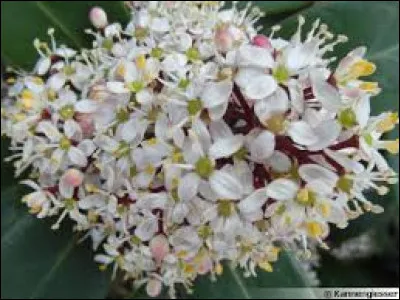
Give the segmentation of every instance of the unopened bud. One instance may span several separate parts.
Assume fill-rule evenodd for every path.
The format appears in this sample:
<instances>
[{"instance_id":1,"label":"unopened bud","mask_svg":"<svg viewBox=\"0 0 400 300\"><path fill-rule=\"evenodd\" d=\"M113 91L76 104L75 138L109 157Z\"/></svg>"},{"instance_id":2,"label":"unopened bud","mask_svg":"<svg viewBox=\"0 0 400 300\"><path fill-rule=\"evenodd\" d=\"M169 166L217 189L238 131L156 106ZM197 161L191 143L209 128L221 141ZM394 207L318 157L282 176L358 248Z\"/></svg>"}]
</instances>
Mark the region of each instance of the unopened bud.
<instances>
[{"instance_id":1,"label":"unopened bud","mask_svg":"<svg viewBox=\"0 0 400 300\"><path fill-rule=\"evenodd\" d=\"M91 22L94 27L100 29L105 27L108 23L107 16L105 12L102 8L98 7L93 7L95 8L92 8L89 14L89 17Z\"/></svg>"}]
</instances>

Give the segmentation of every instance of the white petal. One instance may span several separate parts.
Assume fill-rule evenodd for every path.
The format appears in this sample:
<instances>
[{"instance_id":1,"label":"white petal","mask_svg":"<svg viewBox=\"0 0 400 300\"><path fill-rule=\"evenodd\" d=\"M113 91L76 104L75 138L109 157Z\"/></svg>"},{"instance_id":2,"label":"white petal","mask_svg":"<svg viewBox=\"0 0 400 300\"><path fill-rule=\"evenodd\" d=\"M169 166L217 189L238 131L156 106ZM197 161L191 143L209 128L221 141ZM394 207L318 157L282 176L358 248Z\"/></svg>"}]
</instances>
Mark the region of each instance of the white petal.
<instances>
[{"instance_id":1,"label":"white petal","mask_svg":"<svg viewBox=\"0 0 400 300\"><path fill-rule=\"evenodd\" d=\"M276 91L270 96L255 103L254 110L258 118L262 121L267 120L273 116L273 115L285 113L289 108L289 100L288 96L286 92L282 87L278 87Z\"/></svg>"},{"instance_id":2,"label":"white petal","mask_svg":"<svg viewBox=\"0 0 400 300\"><path fill-rule=\"evenodd\" d=\"M262 162L269 158L273 153L275 149L275 136L270 132L265 130L260 134L251 142L249 147L252 159L253 159L258 162Z\"/></svg>"},{"instance_id":3,"label":"white petal","mask_svg":"<svg viewBox=\"0 0 400 300\"><path fill-rule=\"evenodd\" d=\"M209 116L212 121L218 121L222 119L226 112L228 105L228 101L221 103L220 105L209 108L208 111Z\"/></svg>"},{"instance_id":4,"label":"white petal","mask_svg":"<svg viewBox=\"0 0 400 300\"><path fill-rule=\"evenodd\" d=\"M355 108L354 108L358 124L363 128L366 126L370 117L371 108L370 103L370 97L366 95L367 96L360 97L362 98L357 101Z\"/></svg>"},{"instance_id":5,"label":"white petal","mask_svg":"<svg viewBox=\"0 0 400 300\"><path fill-rule=\"evenodd\" d=\"M236 152L242 147L244 139L242 135L236 135L229 137L225 138L221 138L219 139L210 147L209 154L212 158L216 159L230 156Z\"/></svg>"},{"instance_id":6,"label":"white petal","mask_svg":"<svg viewBox=\"0 0 400 300\"><path fill-rule=\"evenodd\" d=\"M121 136L124 141L129 142L133 140L134 140L137 135L137 131L138 123L136 119L131 119L126 123L122 125Z\"/></svg>"},{"instance_id":7,"label":"white petal","mask_svg":"<svg viewBox=\"0 0 400 300\"><path fill-rule=\"evenodd\" d=\"M260 47L249 45L244 45L238 50L237 55L237 63L241 66L250 66L260 68L272 68L275 63L273 58L269 50Z\"/></svg>"},{"instance_id":8,"label":"white petal","mask_svg":"<svg viewBox=\"0 0 400 300\"><path fill-rule=\"evenodd\" d=\"M83 141L79 143L77 147L87 156L89 156L93 154L93 153L96 149L97 148L93 141L86 139L88 140L83 140Z\"/></svg>"},{"instance_id":9,"label":"white petal","mask_svg":"<svg viewBox=\"0 0 400 300\"><path fill-rule=\"evenodd\" d=\"M48 57L42 57L37 63L35 67L35 69L38 75L40 76L45 75L48 71L51 65L51 59Z\"/></svg>"},{"instance_id":10,"label":"white petal","mask_svg":"<svg viewBox=\"0 0 400 300\"><path fill-rule=\"evenodd\" d=\"M250 195L246 198L241 201L238 205L239 208L242 213L247 214L256 212L258 209L259 211L266 201L268 197L265 188L263 188L255 191Z\"/></svg>"},{"instance_id":11,"label":"white petal","mask_svg":"<svg viewBox=\"0 0 400 300\"><path fill-rule=\"evenodd\" d=\"M250 99L255 100L259 100L267 97L274 93L278 86L275 80L271 75L265 74L262 70L246 68L241 68L235 78L235 81L241 89L244 95Z\"/></svg>"},{"instance_id":12,"label":"white petal","mask_svg":"<svg viewBox=\"0 0 400 300\"><path fill-rule=\"evenodd\" d=\"M208 131L207 127L203 121L199 118L198 118L193 121L192 128L196 138L200 143L203 151L207 151L210 147L211 142L211 138Z\"/></svg>"},{"instance_id":13,"label":"white petal","mask_svg":"<svg viewBox=\"0 0 400 300\"><path fill-rule=\"evenodd\" d=\"M76 147L71 147L68 152L68 156L72 163L79 166L84 167L87 165L87 159L85 153L81 150Z\"/></svg>"},{"instance_id":14,"label":"white petal","mask_svg":"<svg viewBox=\"0 0 400 300\"><path fill-rule=\"evenodd\" d=\"M78 204L79 208L86 210L88 209L95 208L99 208L106 205L106 203L104 200L104 198L99 195L95 194L93 194L85 197L79 200Z\"/></svg>"},{"instance_id":15,"label":"white petal","mask_svg":"<svg viewBox=\"0 0 400 300\"><path fill-rule=\"evenodd\" d=\"M267 193L268 197L269 197L276 200L290 200L294 199L298 191L299 187L294 181L287 179L279 179L272 181L267 187Z\"/></svg>"},{"instance_id":16,"label":"white petal","mask_svg":"<svg viewBox=\"0 0 400 300\"><path fill-rule=\"evenodd\" d=\"M236 177L229 173L221 170L216 170L218 171L214 171L209 180L210 185L213 190L220 198L225 199L240 199L243 192L243 188L241 183Z\"/></svg>"},{"instance_id":17,"label":"white petal","mask_svg":"<svg viewBox=\"0 0 400 300\"><path fill-rule=\"evenodd\" d=\"M302 145L306 145L306 146L314 144L318 142L318 138L309 124L303 121L296 121L291 123L289 127L288 132L289 135L294 142L299 144Z\"/></svg>"},{"instance_id":18,"label":"white petal","mask_svg":"<svg viewBox=\"0 0 400 300\"><path fill-rule=\"evenodd\" d=\"M179 199L183 201L187 201L193 198L197 193L198 187L200 183L200 178L194 173L189 173L182 178L179 183L178 190L178 195Z\"/></svg>"},{"instance_id":19,"label":"white petal","mask_svg":"<svg viewBox=\"0 0 400 300\"><path fill-rule=\"evenodd\" d=\"M290 158L285 154L284 153L276 150L268 160L268 163L271 168L276 172L283 173L285 173L289 171L292 165Z\"/></svg>"},{"instance_id":20,"label":"white petal","mask_svg":"<svg viewBox=\"0 0 400 300\"><path fill-rule=\"evenodd\" d=\"M61 134L55 125L49 121L42 121L37 125L36 130L36 132L41 133L42 133L53 142L59 141L60 140L62 135Z\"/></svg>"},{"instance_id":21,"label":"white petal","mask_svg":"<svg viewBox=\"0 0 400 300\"><path fill-rule=\"evenodd\" d=\"M325 148L331 145L337 140L339 136L341 131L341 127L337 121L335 120L330 120L323 122L318 126L314 128L314 132L318 140L317 142L310 145L308 146L309 150L313 151L317 151Z\"/></svg>"},{"instance_id":22,"label":"white petal","mask_svg":"<svg viewBox=\"0 0 400 300\"><path fill-rule=\"evenodd\" d=\"M92 100L84 99L86 100L81 100L76 103L75 105L75 109L77 112L84 113L93 113L97 110L98 106L97 102L96 102Z\"/></svg>"},{"instance_id":23,"label":"white petal","mask_svg":"<svg viewBox=\"0 0 400 300\"><path fill-rule=\"evenodd\" d=\"M71 58L76 55L76 51L70 48L62 47L63 48L58 48L55 52L55 54L64 58Z\"/></svg>"},{"instance_id":24,"label":"white petal","mask_svg":"<svg viewBox=\"0 0 400 300\"><path fill-rule=\"evenodd\" d=\"M154 18L151 23L151 29L157 32L165 32L169 30L170 26L169 27L169 22L167 18Z\"/></svg>"},{"instance_id":25,"label":"white petal","mask_svg":"<svg viewBox=\"0 0 400 300\"><path fill-rule=\"evenodd\" d=\"M140 91L136 94L136 99L140 104L145 105L151 104L153 100L153 93L151 93L149 89L144 89Z\"/></svg>"},{"instance_id":26,"label":"white petal","mask_svg":"<svg viewBox=\"0 0 400 300\"><path fill-rule=\"evenodd\" d=\"M166 204L168 200L166 193L149 193L142 196L141 195L139 199L137 202L137 206L140 208L144 208L149 210L158 209L164 209Z\"/></svg>"},{"instance_id":27,"label":"white petal","mask_svg":"<svg viewBox=\"0 0 400 300\"><path fill-rule=\"evenodd\" d=\"M157 232L158 228L158 222L156 218L148 218L138 225L138 226L135 230L135 235L141 239L143 241L149 241L154 235Z\"/></svg>"},{"instance_id":28,"label":"white petal","mask_svg":"<svg viewBox=\"0 0 400 300\"><path fill-rule=\"evenodd\" d=\"M331 171L327 169L316 164L305 164L300 166L299 171L298 171L300 176L304 181L308 182L312 182L315 180L319 180L325 182L328 186L335 187L338 179L338 175Z\"/></svg>"},{"instance_id":29,"label":"white petal","mask_svg":"<svg viewBox=\"0 0 400 300\"><path fill-rule=\"evenodd\" d=\"M179 224L183 222L185 217L188 215L189 211L188 205L186 203L182 202L180 202L173 208L171 218L174 223Z\"/></svg>"},{"instance_id":30,"label":"white petal","mask_svg":"<svg viewBox=\"0 0 400 300\"><path fill-rule=\"evenodd\" d=\"M318 76L318 77L312 79L313 81L313 92L317 100L321 102L322 106L329 111L336 112L340 109L341 105L341 100L340 95L337 89Z\"/></svg>"},{"instance_id":31,"label":"white petal","mask_svg":"<svg viewBox=\"0 0 400 300\"><path fill-rule=\"evenodd\" d=\"M355 173L358 174L364 171L364 166L360 163L352 159L351 159L346 155L337 151L330 150L329 148L325 149L324 150L324 151L327 155L338 163L342 166L347 170Z\"/></svg>"},{"instance_id":32,"label":"white petal","mask_svg":"<svg viewBox=\"0 0 400 300\"><path fill-rule=\"evenodd\" d=\"M211 123L209 127L211 136L212 136L213 140L218 140L216 139L222 138L231 137L233 134L229 126L222 120L218 121L215 121Z\"/></svg>"},{"instance_id":33,"label":"white petal","mask_svg":"<svg viewBox=\"0 0 400 300\"><path fill-rule=\"evenodd\" d=\"M204 86L204 90L201 96L201 99L203 103L204 107L209 108L217 106L228 101L232 91L233 85L231 81L223 81L221 82L212 82L208 83Z\"/></svg>"},{"instance_id":34,"label":"white petal","mask_svg":"<svg viewBox=\"0 0 400 300\"><path fill-rule=\"evenodd\" d=\"M65 136L71 139L76 136L79 135L81 136L81 127L73 120L67 120L64 124L64 132Z\"/></svg>"},{"instance_id":35,"label":"white petal","mask_svg":"<svg viewBox=\"0 0 400 300\"><path fill-rule=\"evenodd\" d=\"M94 259L95 261L101 264L107 265L113 262L113 258L109 256L103 254L99 254L94 257Z\"/></svg>"},{"instance_id":36,"label":"white petal","mask_svg":"<svg viewBox=\"0 0 400 300\"><path fill-rule=\"evenodd\" d=\"M51 88L56 91L60 90L64 85L66 81L66 78L64 74L60 73L57 73L53 75L48 79L47 83L49 86Z\"/></svg>"},{"instance_id":37,"label":"white petal","mask_svg":"<svg viewBox=\"0 0 400 300\"><path fill-rule=\"evenodd\" d=\"M122 82L107 82L106 87L107 85L107 89L113 93L118 94L124 93L128 93L130 91L124 86L126 85Z\"/></svg>"}]
</instances>

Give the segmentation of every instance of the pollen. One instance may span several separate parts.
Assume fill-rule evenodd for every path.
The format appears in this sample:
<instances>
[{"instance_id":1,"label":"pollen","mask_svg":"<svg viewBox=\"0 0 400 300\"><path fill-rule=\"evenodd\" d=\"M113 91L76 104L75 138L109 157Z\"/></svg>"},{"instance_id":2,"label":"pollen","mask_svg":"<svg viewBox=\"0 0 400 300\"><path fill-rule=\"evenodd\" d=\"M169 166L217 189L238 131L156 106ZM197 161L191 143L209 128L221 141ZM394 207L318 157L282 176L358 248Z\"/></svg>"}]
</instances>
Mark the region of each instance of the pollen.
<instances>
[{"instance_id":1,"label":"pollen","mask_svg":"<svg viewBox=\"0 0 400 300\"><path fill-rule=\"evenodd\" d=\"M378 91L379 90L379 86L377 82L362 82L359 87L364 91L367 92L373 93Z\"/></svg>"},{"instance_id":2,"label":"pollen","mask_svg":"<svg viewBox=\"0 0 400 300\"><path fill-rule=\"evenodd\" d=\"M124 77L126 73L126 69L124 65L123 64L119 64L117 68L116 69L116 75L122 78L124 78Z\"/></svg>"},{"instance_id":3,"label":"pollen","mask_svg":"<svg viewBox=\"0 0 400 300\"><path fill-rule=\"evenodd\" d=\"M306 224L306 226L308 235L314 238L317 238L322 236L323 234L323 230L322 226L319 222L313 221L311 221Z\"/></svg>"},{"instance_id":4,"label":"pollen","mask_svg":"<svg viewBox=\"0 0 400 300\"><path fill-rule=\"evenodd\" d=\"M399 139L395 139L397 140L389 141L385 141L384 144L385 149L392 154L395 155L399 153Z\"/></svg>"},{"instance_id":5,"label":"pollen","mask_svg":"<svg viewBox=\"0 0 400 300\"><path fill-rule=\"evenodd\" d=\"M361 60L357 62L351 67L350 73L352 76L355 79L362 76L369 76L373 74L376 70L376 65L366 60Z\"/></svg>"},{"instance_id":6,"label":"pollen","mask_svg":"<svg viewBox=\"0 0 400 300\"><path fill-rule=\"evenodd\" d=\"M263 270L267 272L273 272L273 268L270 262L266 261L263 261L259 263L258 266Z\"/></svg>"},{"instance_id":7,"label":"pollen","mask_svg":"<svg viewBox=\"0 0 400 300\"><path fill-rule=\"evenodd\" d=\"M139 70L144 70L146 67L146 59L144 55L139 55L136 59L136 65Z\"/></svg>"},{"instance_id":8,"label":"pollen","mask_svg":"<svg viewBox=\"0 0 400 300\"><path fill-rule=\"evenodd\" d=\"M399 122L399 117L397 112L393 113L389 113L385 119L379 122L377 126L377 130L382 133L384 133L393 130L396 124L397 125Z\"/></svg>"},{"instance_id":9,"label":"pollen","mask_svg":"<svg viewBox=\"0 0 400 300\"><path fill-rule=\"evenodd\" d=\"M299 204L301 204L305 206L313 206L316 200L316 193L311 190L307 188L304 188L300 190L297 195L296 200Z\"/></svg>"}]
</instances>

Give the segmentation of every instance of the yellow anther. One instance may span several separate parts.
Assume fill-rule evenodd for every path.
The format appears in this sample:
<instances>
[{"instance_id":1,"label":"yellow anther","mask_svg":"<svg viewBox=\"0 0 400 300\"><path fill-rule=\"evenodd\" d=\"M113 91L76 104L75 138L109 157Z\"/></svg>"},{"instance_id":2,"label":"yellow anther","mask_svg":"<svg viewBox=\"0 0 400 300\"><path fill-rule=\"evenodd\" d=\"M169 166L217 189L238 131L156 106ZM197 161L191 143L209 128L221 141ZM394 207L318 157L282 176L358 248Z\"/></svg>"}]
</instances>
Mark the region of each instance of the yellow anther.
<instances>
[{"instance_id":1,"label":"yellow anther","mask_svg":"<svg viewBox=\"0 0 400 300\"><path fill-rule=\"evenodd\" d=\"M397 154L399 153L399 139L395 139L397 140L389 141L385 141L384 144L385 149L392 154L396 155Z\"/></svg>"},{"instance_id":2,"label":"yellow anther","mask_svg":"<svg viewBox=\"0 0 400 300\"><path fill-rule=\"evenodd\" d=\"M189 275L193 274L195 271L195 269L193 265L188 264L184 264L183 270L184 272L185 273Z\"/></svg>"},{"instance_id":3,"label":"yellow anther","mask_svg":"<svg viewBox=\"0 0 400 300\"><path fill-rule=\"evenodd\" d=\"M176 253L177 257L181 259L185 258L188 254L188 252L184 250L180 250L182 251L179 251Z\"/></svg>"},{"instance_id":4,"label":"yellow anther","mask_svg":"<svg viewBox=\"0 0 400 300\"><path fill-rule=\"evenodd\" d=\"M149 175L153 175L155 171L155 167L151 164L149 164L145 167L144 172Z\"/></svg>"},{"instance_id":5,"label":"yellow anther","mask_svg":"<svg viewBox=\"0 0 400 300\"><path fill-rule=\"evenodd\" d=\"M362 82L359 87L366 92L370 92L371 93L375 92L379 90L379 87L378 82Z\"/></svg>"},{"instance_id":6,"label":"yellow anther","mask_svg":"<svg viewBox=\"0 0 400 300\"><path fill-rule=\"evenodd\" d=\"M86 183L85 188L88 193L96 193L100 190L93 184L87 184Z\"/></svg>"},{"instance_id":7,"label":"yellow anther","mask_svg":"<svg viewBox=\"0 0 400 300\"><path fill-rule=\"evenodd\" d=\"M323 234L323 230L322 226L319 222L313 221L309 221L311 222L307 222L306 226L308 235L314 238L317 238L322 236Z\"/></svg>"},{"instance_id":8,"label":"yellow anther","mask_svg":"<svg viewBox=\"0 0 400 300\"><path fill-rule=\"evenodd\" d=\"M222 264L218 263L215 267L215 272L218 276L222 275L223 272L223 268Z\"/></svg>"},{"instance_id":9,"label":"yellow anther","mask_svg":"<svg viewBox=\"0 0 400 300\"><path fill-rule=\"evenodd\" d=\"M270 262L266 261L263 261L259 263L258 266L263 270L267 272L273 272L273 268Z\"/></svg>"},{"instance_id":10,"label":"yellow anther","mask_svg":"<svg viewBox=\"0 0 400 300\"><path fill-rule=\"evenodd\" d=\"M29 90L28 89L24 89L21 93L21 100L22 106L24 110L29 110L32 108L33 104L34 97L33 93Z\"/></svg>"},{"instance_id":11,"label":"yellow anther","mask_svg":"<svg viewBox=\"0 0 400 300\"><path fill-rule=\"evenodd\" d=\"M311 206L315 203L316 197L315 193L309 189L307 188L302 188L304 189L300 189L298 193L296 198L297 202L303 205L310 206Z\"/></svg>"},{"instance_id":12,"label":"yellow anther","mask_svg":"<svg viewBox=\"0 0 400 300\"><path fill-rule=\"evenodd\" d=\"M382 133L384 133L390 131L394 129L395 125L399 123L399 117L397 112L395 113L389 113L385 119L379 122L377 126L377 130Z\"/></svg>"},{"instance_id":13,"label":"yellow anther","mask_svg":"<svg viewBox=\"0 0 400 300\"><path fill-rule=\"evenodd\" d=\"M16 79L12 77L11 77L7 79L6 82L8 84L14 84L16 81Z\"/></svg>"},{"instance_id":14,"label":"yellow anther","mask_svg":"<svg viewBox=\"0 0 400 300\"><path fill-rule=\"evenodd\" d=\"M331 205L328 203L322 203L321 205L320 203L320 208L322 216L326 218L327 217L330 215L331 211Z\"/></svg>"},{"instance_id":15,"label":"yellow anther","mask_svg":"<svg viewBox=\"0 0 400 300\"><path fill-rule=\"evenodd\" d=\"M118 75L120 77L124 77L126 73L126 69L124 65L122 64L120 64L116 69L116 75Z\"/></svg>"},{"instance_id":16,"label":"yellow anther","mask_svg":"<svg viewBox=\"0 0 400 300\"><path fill-rule=\"evenodd\" d=\"M107 266L108 265L103 264L102 265L98 265L100 266L98 267L100 271L104 272L105 270L106 272Z\"/></svg>"},{"instance_id":17,"label":"yellow anther","mask_svg":"<svg viewBox=\"0 0 400 300\"><path fill-rule=\"evenodd\" d=\"M350 73L352 78L353 77L355 79L362 76L367 76L371 75L375 72L376 68L376 65L366 60L360 60L351 66Z\"/></svg>"},{"instance_id":18,"label":"yellow anther","mask_svg":"<svg viewBox=\"0 0 400 300\"><path fill-rule=\"evenodd\" d=\"M136 65L139 70L144 70L146 67L146 59L144 55L139 55L136 59Z\"/></svg>"},{"instance_id":19,"label":"yellow anther","mask_svg":"<svg viewBox=\"0 0 400 300\"><path fill-rule=\"evenodd\" d=\"M29 212L29 213L33 214L37 214L41 212L42 208L42 206L38 204L35 204L31 206Z\"/></svg>"},{"instance_id":20,"label":"yellow anther","mask_svg":"<svg viewBox=\"0 0 400 300\"><path fill-rule=\"evenodd\" d=\"M35 76L37 77L33 77L32 80L32 82L38 85L43 85L44 83L42 78Z\"/></svg>"}]
</instances>

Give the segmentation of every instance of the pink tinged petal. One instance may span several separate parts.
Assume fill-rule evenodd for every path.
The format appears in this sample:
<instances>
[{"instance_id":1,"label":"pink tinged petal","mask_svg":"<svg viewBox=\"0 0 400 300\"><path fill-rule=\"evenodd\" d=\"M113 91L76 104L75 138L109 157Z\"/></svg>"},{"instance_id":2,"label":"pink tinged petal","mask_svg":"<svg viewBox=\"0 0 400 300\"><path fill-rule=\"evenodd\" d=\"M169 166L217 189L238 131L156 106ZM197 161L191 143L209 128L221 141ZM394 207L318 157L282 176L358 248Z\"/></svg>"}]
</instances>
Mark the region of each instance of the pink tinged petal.
<instances>
[{"instance_id":1,"label":"pink tinged petal","mask_svg":"<svg viewBox=\"0 0 400 300\"><path fill-rule=\"evenodd\" d=\"M240 199L243 193L243 188L241 182L235 177L231 174L225 171L219 170L214 171L209 180L210 185L213 190L220 198L225 199Z\"/></svg>"},{"instance_id":2,"label":"pink tinged petal","mask_svg":"<svg viewBox=\"0 0 400 300\"><path fill-rule=\"evenodd\" d=\"M87 166L87 158L84 152L78 148L76 147L71 147L68 152L68 156L71 162L76 165L83 167Z\"/></svg>"},{"instance_id":3,"label":"pink tinged petal","mask_svg":"<svg viewBox=\"0 0 400 300\"><path fill-rule=\"evenodd\" d=\"M99 7L95 7L91 9L89 14L89 18L93 26L98 29L104 28L108 24L106 12L101 8Z\"/></svg>"},{"instance_id":4,"label":"pink tinged petal","mask_svg":"<svg viewBox=\"0 0 400 300\"><path fill-rule=\"evenodd\" d=\"M201 261L199 265L197 267L197 271L200 275L204 275L211 271L212 267L213 269L213 264L211 259L209 256L205 256Z\"/></svg>"},{"instance_id":5,"label":"pink tinged petal","mask_svg":"<svg viewBox=\"0 0 400 300\"><path fill-rule=\"evenodd\" d=\"M341 132L341 127L337 121L335 120L329 120L324 122L323 122L313 129L314 133L318 140L316 143L309 145L309 150L313 151L317 151L325 148L333 144L338 138Z\"/></svg>"},{"instance_id":6,"label":"pink tinged petal","mask_svg":"<svg viewBox=\"0 0 400 300\"><path fill-rule=\"evenodd\" d=\"M88 114L96 112L96 111L98 107L98 103L92 100L84 99L86 100L81 100L76 103L75 106L75 110L78 112Z\"/></svg>"},{"instance_id":7,"label":"pink tinged petal","mask_svg":"<svg viewBox=\"0 0 400 300\"><path fill-rule=\"evenodd\" d=\"M275 64L274 60L271 54L267 49L261 48L257 46L248 45L244 45L238 50L237 57L237 61L240 66L247 66L261 68L272 68Z\"/></svg>"},{"instance_id":8,"label":"pink tinged petal","mask_svg":"<svg viewBox=\"0 0 400 300\"><path fill-rule=\"evenodd\" d=\"M335 151L329 149L325 149L324 151L326 155L327 155L338 163L342 166L348 171L353 172L357 174L361 173L365 170L364 166L360 163L349 158L346 154Z\"/></svg>"},{"instance_id":9,"label":"pink tinged petal","mask_svg":"<svg viewBox=\"0 0 400 300\"><path fill-rule=\"evenodd\" d=\"M128 93L130 91L124 86L126 85L122 82L107 82L106 86L109 91L116 94Z\"/></svg>"},{"instance_id":10,"label":"pink tinged petal","mask_svg":"<svg viewBox=\"0 0 400 300\"><path fill-rule=\"evenodd\" d=\"M268 197L269 197L276 200L290 200L294 199L299 189L299 188L298 184L291 180L287 179L279 179L272 181L267 187L267 193Z\"/></svg>"},{"instance_id":11,"label":"pink tinged petal","mask_svg":"<svg viewBox=\"0 0 400 300\"><path fill-rule=\"evenodd\" d=\"M238 207L242 213L247 214L255 213L256 212L262 208L268 197L266 192L266 188L262 188L255 191L250 195L246 198L241 201L238 205Z\"/></svg>"},{"instance_id":12,"label":"pink tinged petal","mask_svg":"<svg viewBox=\"0 0 400 300\"><path fill-rule=\"evenodd\" d=\"M231 81L223 81L221 82L212 82L208 83L204 86L204 90L200 98L201 98L202 101L205 108L210 108L218 106L228 101L232 91L233 85Z\"/></svg>"},{"instance_id":13,"label":"pink tinged petal","mask_svg":"<svg viewBox=\"0 0 400 300\"><path fill-rule=\"evenodd\" d=\"M209 154L212 158L216 159L230 156L236 152L242 147L244 139L242 135L236 135L229 137L225 138L221 138L219 139L210 147Z\"/></svg>"},{"instance_id":14,"label":"pink tinged petal","mask_svg":"<svg viewBox=\"0 0 400 300\"><path fill-rule=\"evenodd\" d=\"M55 142L60 140L62 136L61 134L55 125L49 121L42 121L37 125L36 130L36 132L41 133L43 133L46 137L50 139L50 141Z\"/></svg>"},{"instance_id":15,"label":"pink tinged petal","mask_svg":"<svg viewBox=\"0 0 400 300\"><path fill-rule=\"evenodd\" d=\"M135 230L135 235L141 239L143 241L149 241L154 235L157 232L158 228L158 223L157 219L152 217L153 218L148 218L143 221L143 222L139 224Z\"/></svg>"},{"instance_id":16,"label":"pink tinged petal","mask_svg":"<svg viewBox=\"0 0 400 300\"><path fill-rule=\"evenodd\" d=\"M64 74L60 73L57 73L53 75L48 79L47 83L50 88L56 91L60 90L64 85L66 82L66 78Z\"/></svg>"},{"instance_id":17,"label":"pink tinged petal","mask_svg":"<svg viewBox=\"0 0 400 300\"><path fill-rule=\"evenodd\" d=\"M301 178L305 181L310 183L316 180L319 180L326 183L328 186L332 187L336 186L337 180L339 179L338 175L331 171L323 167L316 164L305 164L300 166L299 170L299 174Z\"/></svg>"},{"instance_id":18,"label":"pink tinged petal","mask_svg":"<svg viewBox=\"0 0 400 300\"><path fill-rule=\"evenodd\" d=\"M160 295L162 288L162 282L157 279L149 279L146 286L146 291L149 297L156 297Z\"/></svg>"},{"instance_id":19,"label":"pink tinged petal","mask_svg":"<svg viewBox=\"0 0 400 300\"><path fill-rule=\"evenodd\" d=\"M266 49L272 49L272 46L270 41L268 37L264 35L256 35L252 40L252 44L255 46Z\"/></svg>"},{"instance_id":20,"label":"pink tinged petal","mask_svg":"<svg viewBox=\"0 0 400 300\"><path fill-rule=\"evenodd\" d=\"M63 176L60 178L59 187L60 194L65 198L72 198L73 196L74 189L82 184L83 180L83 174L79 171L75 169L69 169L69 170L65 172Z\"/></svg>"},{"instance_id":21,"label":"pink tinged petal","mask_svg":"<svg viewBox=\"0 0 400 300\"><path fill-rule=\"evenodd\" d=\"M198 175L194 173L189 173L182 178L179 183L178 190L178 195L179 199L183 201L187 201L195 197L197 193L199 184L200 184L200 179Z\"/></svg>"},{"instance_id":22,"label":"pink tinged petal","mask_svg":"<svg viewBox=\"0 0 400 300\"><path fill-rule=\"evenodd\" d=\"M39 60L36 65L35 68L36 73L40 76L45 75L48 71L50 69L51 63L51 59L48 57L44 57L40 59Z\"/></svg>"},{"instance_id":23,"label":"pink tinged petal","mask_svg":"<svg viewBox=\"0 0 400 300\"><path fill-rule=\"evenodd\" d=\"M169 243L167 239L164 235L158 235L154 237L150 241L149 245L151 253L153 257L158 265L162 262L165 257L169 252Z\"/></svg>"},{"instance_id":24,"label":"pink tinged petal","mask_svg":"<svg viewBox=\"0 0 400 300\"><path fill-rule=\"evenodd\" d=\"M322 106L329 111L334 112L336 112L341 108L342 104L341 100L340 95L337 89L328 83L322 78L316 78L318 79L313 79L313 92L317 100L321 102Z\"/></svg>"},{"instance_id":25,"label":"pink tinged petal","mask_svg":"<svg viewBox=\"0 0 400 300\"><path fill-rule=\"evenodd\" d=\"M278 86L275 80L271 75L266 74L261 70L257 69L241 68L235 78L235 81L241 89L241 90L246 97L253 100L258 100L263 99L269 96L274 93Z\"/></svg>"},{"instance_id":26,"label":"pink tinged petal","mask_svg":"<svg viewBox=\"0 0 400 300\"><path fill-rule=\"evenodd\" d=\"M314 144L318 142L318 138L314 132L312 127L307 123L303 121L296 121L291 123L288 129L288 133L292 140L296 143L302 145L309 146Z\"/></svg>"},{"instance_id":27,"label":"pink tinged petal","mask_svg":"<svg viewBox=\"0 0 400 300\"><path fill-rule=\"evenodd\" d=\"M357 101L354 109L356 116L358 124L363 128L366 126L370 117L371 110L370 101L370 96L366 95L362 97Z\"/></svg>"},{"instance_id":28,"label":"pink tinged petal","mask_svg":"<svg viewBox=\"0 0 400 300\"><path fill-rule=\"evenodd\" d=\"M258 162L262 162L269 158L273 153L275 149L275 136L271 133L265 130L255 138L250 144L250 149L251 157Z\"/></svg>"}]
</instances>

